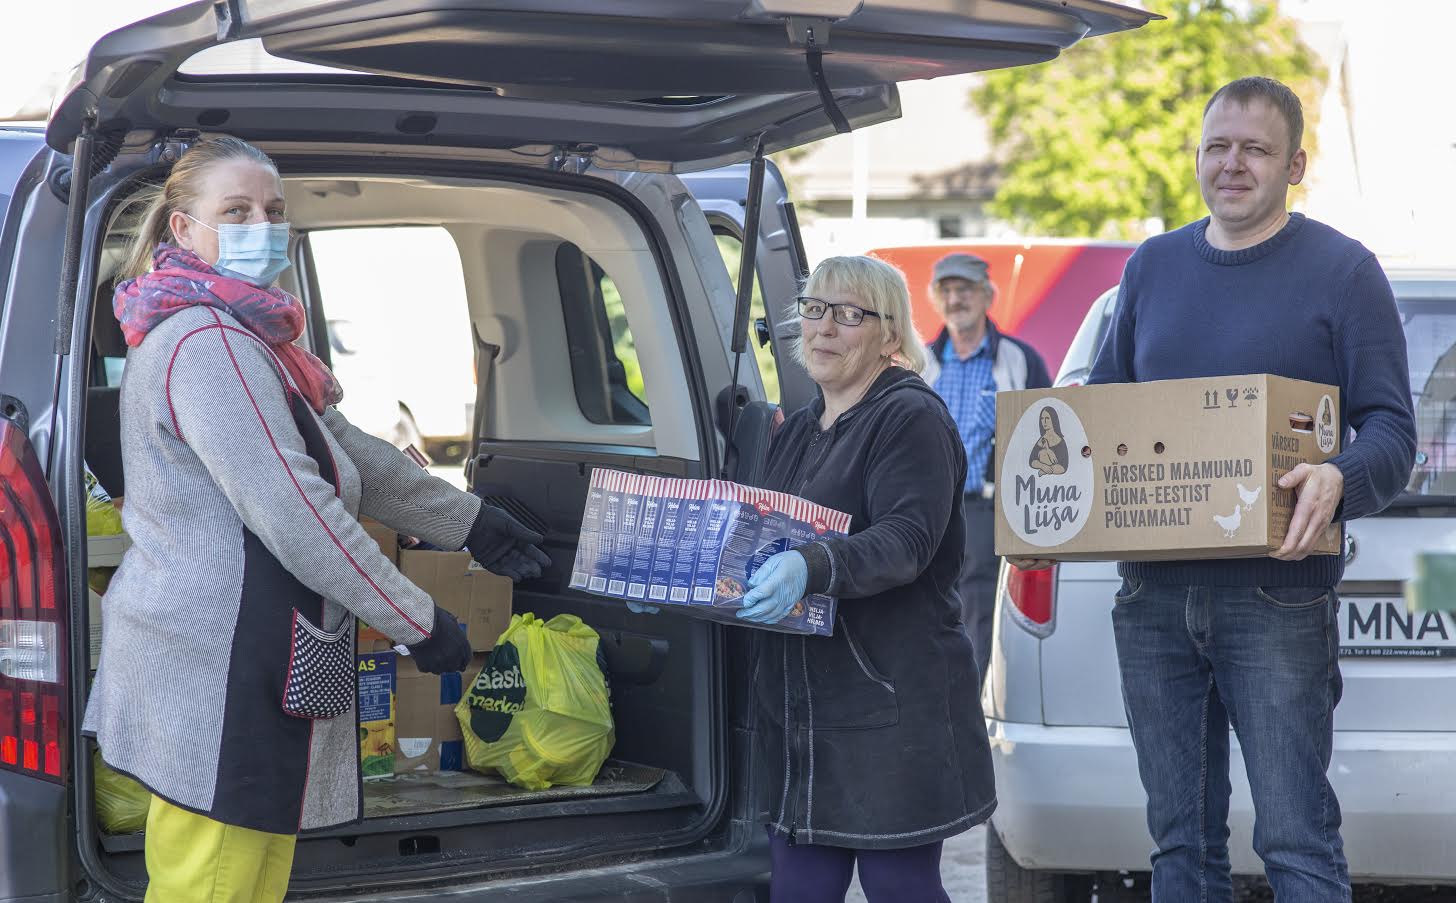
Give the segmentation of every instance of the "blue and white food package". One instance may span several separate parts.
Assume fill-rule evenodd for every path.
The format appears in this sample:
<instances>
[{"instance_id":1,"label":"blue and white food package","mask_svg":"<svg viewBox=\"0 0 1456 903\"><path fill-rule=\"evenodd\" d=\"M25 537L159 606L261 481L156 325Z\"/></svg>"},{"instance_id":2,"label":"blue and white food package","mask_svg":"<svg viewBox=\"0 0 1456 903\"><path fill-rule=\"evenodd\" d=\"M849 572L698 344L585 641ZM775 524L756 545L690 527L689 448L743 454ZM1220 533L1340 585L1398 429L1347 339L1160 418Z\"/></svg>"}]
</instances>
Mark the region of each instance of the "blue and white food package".
<instances>
[{"instance_id":1,"label":"blue and white food package","mask_svg":"<svg viewBox=\"0 0 1456 903\"><path fill-rule=\"evenodd\" d=\"M570 588L613 598L675 607L682 612L722 622L799 634L830 636L833 630L836 599L813 594L797 603L788 615L776 625L748 625L735 616L752 574L772 555L818 540L847 535L850 515L788 494L744 486L727 481L674 479L598 469L592 474Z\"/></svg>"}]
</instances>

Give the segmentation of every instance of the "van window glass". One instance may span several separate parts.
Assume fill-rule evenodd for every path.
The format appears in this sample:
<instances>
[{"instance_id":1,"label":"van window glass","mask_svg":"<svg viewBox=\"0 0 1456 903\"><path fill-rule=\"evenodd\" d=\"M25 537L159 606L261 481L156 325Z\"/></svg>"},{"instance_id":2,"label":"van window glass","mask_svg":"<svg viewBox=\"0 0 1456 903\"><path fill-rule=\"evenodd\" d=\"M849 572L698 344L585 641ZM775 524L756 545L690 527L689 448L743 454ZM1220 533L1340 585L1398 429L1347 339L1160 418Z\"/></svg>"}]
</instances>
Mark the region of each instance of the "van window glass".
<instances>
[{"instance_id":1,"label":"van window glass","mask_svg":"<svg viewBox=\"0 0 1456 903\"><path fill-rule=\"evenodd\" d=\"M777 365L771 341L768 345L760 345L754 323L758 320L766 317L761 278L755 273L748 328L748 343L753 352L764 386L766 400L775 404L780 403L780 390ZM736 293L740 269L742 242L738 236L721 228L715 228L714 233L718 248Z\"/></svg>"},{"instance_id":2,"label":"van window glass","mask_svg":"<svg viewBox=\"0 0 1456 903\"><path fill-rule=\"evenodd\" d=\"M1436 301L1402 302L1401 309L1407 343L1417 434L1417 455L1406 493L1418 496L1456 496L1456 302Z\"/></svg>"},{"instance_id":3,"label":"van window glass","mask_svg":"<svg viewBox=\"0 0 1456 903\"><path fill-rule=\"evenodd\" d=\"M574 390L582 414L592 423L622 425L651 425L644 384L644 378L621 295L615 283L600 265L571 242L563 242L557 249L555 264L563 311Z\"/></svg>"},{"instance_id":4,"label":"van window glass","mask_svg":"<svg viewBox=\"0 0 1456 903\"><path fill-rule=\"evenodd\" d=\"M453 236L443 227L398 226L315 230L308 235L321 303L327 322L332 365L345 393L338 408L359 428L401 447L411 443L442 465L459 463L469 449L475 396L474 351L461 257Z\"/></svg>"}]
</instances>

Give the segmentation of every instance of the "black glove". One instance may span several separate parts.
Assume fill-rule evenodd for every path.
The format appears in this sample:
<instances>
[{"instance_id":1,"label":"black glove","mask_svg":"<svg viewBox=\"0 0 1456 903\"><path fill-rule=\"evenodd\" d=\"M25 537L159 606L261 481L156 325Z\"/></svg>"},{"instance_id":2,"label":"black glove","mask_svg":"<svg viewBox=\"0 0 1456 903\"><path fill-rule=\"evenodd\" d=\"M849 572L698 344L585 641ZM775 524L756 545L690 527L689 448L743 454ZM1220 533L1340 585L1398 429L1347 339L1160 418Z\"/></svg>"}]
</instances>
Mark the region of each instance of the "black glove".
<instances>
[{"instance_id":1,"label":"black glove","mask_svg":"<svg viewBox=\"0 0 1456 903\"><path fill-rule=\"evenodd\" d=\"M419 671L432 674L439 674L463 671L469 666L472 652L465 630L451 613L436 605L434 624L431 634L422 641L407 647Z\"/></svg>"},{"instance_id":2,"label":"black glove","mask_svg":"<svg viewBox=\"0 0 1456 903\"><path fill-rule=\"evenodd\" d=\"M465 544L475 561L487 570L515 581L540 577L543 567L551 564L551 559L536 545L544 541L544 537L521 524L502 509L483 503L471 528Z\"/></svg>"}]
</instances>

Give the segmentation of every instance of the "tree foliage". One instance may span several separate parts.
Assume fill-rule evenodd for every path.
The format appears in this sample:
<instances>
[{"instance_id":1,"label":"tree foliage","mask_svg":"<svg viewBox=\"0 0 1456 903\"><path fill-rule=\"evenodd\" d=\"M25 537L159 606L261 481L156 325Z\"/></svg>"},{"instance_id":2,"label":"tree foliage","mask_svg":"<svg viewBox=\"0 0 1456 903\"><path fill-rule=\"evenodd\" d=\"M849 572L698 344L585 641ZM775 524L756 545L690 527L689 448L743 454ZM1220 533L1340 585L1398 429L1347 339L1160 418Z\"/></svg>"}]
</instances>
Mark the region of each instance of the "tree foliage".
<instances>
[{"instance_id":1,"label":"tree foliage","mask_svg":"<svg viewBox=\"0 0 1456 903\"><path fill-rule=\"evenodd\" d=\"M1028 232L1056 236L1141 238L1146 220L1159 219L1170 229L1206 215L1195 177L1195 156L1205 102L1217 88L1234 79L1255 74L1276 78L1293 89L1305 104L1305 147L1312 147L1315 115L1325 79L1316 54L1299 38L1294 23L1267 3L1232 0L1150 0L1145 7L1168 17L1137 30L1083 41L1050 63L988 73L972 94L973 105L986 117L1003 177L988 212Z\"/></svg>"}]
</instances>

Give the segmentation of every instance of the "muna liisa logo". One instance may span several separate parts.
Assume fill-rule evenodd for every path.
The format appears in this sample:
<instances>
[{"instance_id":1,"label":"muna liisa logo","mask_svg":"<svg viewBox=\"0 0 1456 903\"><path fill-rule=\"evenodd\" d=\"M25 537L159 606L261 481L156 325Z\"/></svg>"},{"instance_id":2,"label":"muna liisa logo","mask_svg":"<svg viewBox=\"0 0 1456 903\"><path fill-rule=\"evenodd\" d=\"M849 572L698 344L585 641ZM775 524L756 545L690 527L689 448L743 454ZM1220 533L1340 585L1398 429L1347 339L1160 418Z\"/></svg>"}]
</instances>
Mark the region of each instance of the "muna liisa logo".
<instances>
[{"instance_id":1,"label":"muna liisa logo","mask_svg":"<svg viewBox=\"0 0 1456 903\"><path fill-rule=\"evenodd\" d=\"M1044 398L1033 403L1021 416L1005 448L1002 469L997 488L1004 514L1013 530L1021 539L1033 545L1044 547L1059 545L1073 538L1085 525L1091 505L1094 475L1091 458L1084 454L1088 438L1081 422L1071 407L1058 399Z\"/></svg>"},{"instance_id":2,"label":"muna liisa logo","mask_svg":"<svg viewBox=\"0 0 1456 903\"><path fill-rule=\"evenodd\" d=\"M1337 417L1333 400L1331 396L1327 394L1321 398L1315 422L1315 431L1317 444L1321 451L1328 454L1333 452L1337 444L1338 436L1336 425Z\"/></svg>"}]
</instances>

